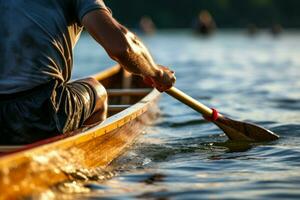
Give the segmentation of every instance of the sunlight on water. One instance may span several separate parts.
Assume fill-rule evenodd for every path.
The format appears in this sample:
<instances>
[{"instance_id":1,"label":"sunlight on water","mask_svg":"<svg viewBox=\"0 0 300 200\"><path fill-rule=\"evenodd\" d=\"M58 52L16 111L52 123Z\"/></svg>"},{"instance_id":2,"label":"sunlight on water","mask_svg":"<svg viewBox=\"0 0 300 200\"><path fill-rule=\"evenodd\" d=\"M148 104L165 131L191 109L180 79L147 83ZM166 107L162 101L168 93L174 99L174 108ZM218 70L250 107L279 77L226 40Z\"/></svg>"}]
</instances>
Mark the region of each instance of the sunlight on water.
<instances>
[{"instance_id":1,"label":"sunlight on water","mask_svg":"<svg viewBox=\"0 0 300 200\"><path fill-rule=\"evenodd\" d=\"M161 32L151 37L142 37L158 62L175 69L177 77L177 87L185 91L196 99L209 106L218 108L220 112L240 120L248 120L270 129L281 136L280 140L268 143L250 144L227 142L227 138L217 127L202 120L200 115L165 94L160 101L161 114L155 126L149 127L147 132L132 149L114 163L116 175L106 181L93 181L70 183L66 185L72 192L57 192L54 196L69 199L129 199L133 198L150 199L241 199L299 199L300 195L300 147L300 72L300 34L296 32L287 32L280 36L275 38L263 33L251 38L242 32L221 32L209 38L198 37L186 31ZM74 77L91 74L114 64L99 46L84 34L76 48L75 55Z\"/></svg>"}]
</instances>

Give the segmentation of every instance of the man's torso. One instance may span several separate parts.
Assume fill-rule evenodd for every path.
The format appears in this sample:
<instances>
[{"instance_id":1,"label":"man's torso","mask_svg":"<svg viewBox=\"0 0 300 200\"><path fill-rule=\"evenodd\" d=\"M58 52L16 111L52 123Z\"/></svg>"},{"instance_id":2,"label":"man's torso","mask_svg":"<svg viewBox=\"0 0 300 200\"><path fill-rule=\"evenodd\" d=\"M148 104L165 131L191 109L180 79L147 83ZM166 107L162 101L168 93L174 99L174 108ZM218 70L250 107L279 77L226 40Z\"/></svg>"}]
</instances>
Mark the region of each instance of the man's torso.
<instances>
[{"instance_id":1,"label":"man's torso","mask_svg":"<svg viewBox=\"0 0 300 200\"><path fill-rule=\"evenodd\" d=\"M101 0L91 0L0 0L0 22L1 26L0 33L0 94L9 94L27 90L54 79L58 79L64 82L70 80L72 65L72 50L81 32L80 17L86 12L101 6Z\"/></svg>"}]
</instances>

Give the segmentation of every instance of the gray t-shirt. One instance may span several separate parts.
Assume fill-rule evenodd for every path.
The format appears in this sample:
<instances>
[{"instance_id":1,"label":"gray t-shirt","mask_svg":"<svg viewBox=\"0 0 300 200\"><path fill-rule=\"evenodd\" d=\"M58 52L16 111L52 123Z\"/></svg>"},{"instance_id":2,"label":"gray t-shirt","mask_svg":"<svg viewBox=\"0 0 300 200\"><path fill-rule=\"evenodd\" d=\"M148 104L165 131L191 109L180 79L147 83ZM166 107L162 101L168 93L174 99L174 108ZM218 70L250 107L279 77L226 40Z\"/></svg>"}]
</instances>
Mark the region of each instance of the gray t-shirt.
<instances>
[{"instance_id":1,"label":"gray t-shirt","mask_svg":"<svg viewBox=\"0 0 300 200\"><path fill-rule=\"evenodd\" d=\"M73 61L73 56L72 51L79 37L82 30L81 21L84 15L90 11L97 9L106 9L102 0L0 0L0 90L0 94L9 94L27 90L39 85L47 82L52 79L58 79L65 83L70 79Z\"/></svg>"}]
</instances>

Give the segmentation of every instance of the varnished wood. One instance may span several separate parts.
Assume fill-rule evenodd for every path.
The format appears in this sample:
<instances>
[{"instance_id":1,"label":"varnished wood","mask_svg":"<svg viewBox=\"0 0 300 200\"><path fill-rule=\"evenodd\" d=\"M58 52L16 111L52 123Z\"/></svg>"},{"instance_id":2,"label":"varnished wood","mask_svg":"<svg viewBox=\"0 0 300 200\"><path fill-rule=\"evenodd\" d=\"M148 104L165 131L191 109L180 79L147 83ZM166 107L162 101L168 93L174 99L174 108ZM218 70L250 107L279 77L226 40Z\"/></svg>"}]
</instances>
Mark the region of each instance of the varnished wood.
<instances>
[{"instance_id":1,"label":"varnished wood","mask_svg":"<svg viewBox=\"0 0 300 200\"><path fill-rule=\"evenodd\" d=\"M128 72L125 70L123 72L122 84L122 88L124 89L128 89L131 88L132 82L132 75ZM124 104L129 104L130 102L130 97L127 95L123 95L125 96L121 96L121 103Z\"/></svg>"},{"instance_id":2,"label":"varnished wood","mask_svg":"<svg viewBox=\"0 0 300 200\"><path fill-rule=\"evenodd\" d=\"M119 112L124 110L130 107L130 105L109 105L108 107L108 111L111 112Z\"/></svg>"},{"instance_id":3,"label":"varnished wood","mask_svg":"<svg viewBox=\"0 0 300 200\"><path fill-rule=\"evenodd\" d=\"M166 91L166 93L167 93L181 102L187 105L195 110L199 112L205 116L211 116L212 114L212 110L203 104L194 99L178 89L174 87L173 87Z\"/></svg>"},{"instance_id":4,"label":"varnished wood","mask_svg":"<svg viewBox=\"0 0 300 200\"><path fill-rule=\"evenodd\" d=\"M103 71L93 75L92 77L93 77L98 80L102 80L101 81L106 79L110 79L113 75L115 75L121 71L122 69L120 65L116 65Z\"/></svg>"},{"instance_id":5,"label":"varnished wood","mask_svg":"<svg viewBox=\"0 0 300 200\"><path fill-rule=\"evenodd\" d=\"M0 148L0 152L10 152L21 148L25 146L23 145L19 145L15 146L11 145L9 146L1 145Z\"/></svg>"},{"instance_id":6,"label":"varnished wood","mask_svg":"<svg viewBox=\"0 0 300 200\"><path fill-rule=\"evenodd\" d=\"M234 120L224 116L220 116L214 123L227 135L230 140L238 141L263 142L275 140L279 138L279 136L269 130L255 124L247 122Z\"/></svg>"},{"instance_id":7,"label":"varnished wood","mask_svg":"<svg viewBox=\"0 0 300 200\"><path fill-rule=\"evenodd\" d=\"M107 90L108 95L111 96L144 96L150 92L152 90L148 88L133 88L131 89L111 89Z\"/></svg>"},{"instance_id":8,"label":"varnished wood","mask_svg":"<svg viewBox=\"0 0 300 200\"><path fill-rule=\"evenodd\" d=\"M92 127L86 127L73 132L23 147L16 152L5 155L0 157L0 199L13 199L25 197L42 191L62 181L71 180L75 178L76 171L81 170L91 171L97 169L104 169L116 158L122 153L127 146L133 143L136 138L143 130L144 125L149 123L155 116L153 112L157 98L160 93L155 90L151 90L148 94L128 108L110 117L102 123ZM120 77L121 70L118 66L104 72L104 74L100 73L94 76L107 87L117 88L116 77ZM141 83L140 87L146 87ZM111 101L116 101L112 98Z\"/></svg>"}]
</instances>

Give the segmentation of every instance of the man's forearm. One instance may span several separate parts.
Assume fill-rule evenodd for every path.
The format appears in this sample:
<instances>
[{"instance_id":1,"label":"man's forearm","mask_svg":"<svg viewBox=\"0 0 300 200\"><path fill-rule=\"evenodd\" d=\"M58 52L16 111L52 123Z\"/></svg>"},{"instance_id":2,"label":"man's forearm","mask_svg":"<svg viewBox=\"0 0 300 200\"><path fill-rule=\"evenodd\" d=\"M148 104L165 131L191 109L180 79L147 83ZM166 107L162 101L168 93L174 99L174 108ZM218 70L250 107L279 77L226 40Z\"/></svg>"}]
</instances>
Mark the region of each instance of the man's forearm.
<instances>
[{"instance_id":1,"label":"man's forearm","mask_svg":"<svg viewBox=\"0 0 300 200\"><path fill-rule=\"evenodd\" d=\"M125 35L126 41L128 45L128 49L124 52L116 57L115 59L127 70L132 73L140 75L154 77L160 74L161 72L153 60L153 59L147 48L145 46L137 36L131 32L124 28L123 29Z\"/></svg>"},{"instance_id":2,"label":"man's forearm","mask_svg":"<svg viewBox=\"0 0 300 200\"><path fill-rule=\"evenodd\" d=\"M156 65L147 49L144 45L138 38L138 37L116 21L106 10L96 10L87 14L83 19L83 23L89 32L105 49L112 59L116 60L119 63L128 71L139 75L155 77L161 73L160 69Z\"/></svg>"}]
</instances>

